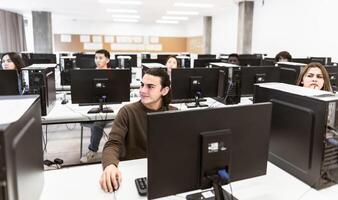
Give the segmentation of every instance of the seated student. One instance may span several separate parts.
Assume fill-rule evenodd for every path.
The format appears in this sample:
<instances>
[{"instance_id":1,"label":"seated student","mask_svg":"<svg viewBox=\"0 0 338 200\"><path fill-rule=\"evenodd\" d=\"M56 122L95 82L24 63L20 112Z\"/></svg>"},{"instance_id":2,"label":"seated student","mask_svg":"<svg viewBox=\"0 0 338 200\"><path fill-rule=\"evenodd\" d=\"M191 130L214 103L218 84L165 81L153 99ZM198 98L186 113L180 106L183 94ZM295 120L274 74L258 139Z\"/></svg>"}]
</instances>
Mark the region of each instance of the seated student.
<instances>
[{"instance_id":1,"label":"seated student","mask_svg":"<svg viewBox=\"0 0 338 200\"><path fill-rule=\"evenodd\" d=\"M107 124L111 122L109 121L98 121L91 124L91 134L90 143L88 147L89 151L83 156L80 158L80 162L83 163L99 161L100 159L99 154L97 153L101 139L103 136L104 129ZM107 50L103 49L102 49L95 52L95 59L96 69L101 70L108 69L108 64L110 60L110 54Z\"/></svg>"},{"instance_id":2,"label":"seated student","mask_svg":"<svg viewBox=\"0 0 338 200\"><path fill-rule=\"evenodd\" d=\"M229 55L228 58L228 63L232 64L239 65L239 55L235 53L233 53Z\"/></svg>"},{"instance_id":3,"label":"seated student","mask_svg":"<svg viewBox=\"0 0 338 200\"><path fill-rule=\"evenodd\" d=\"M22 88L23 90L22 77L22 70L21 70L24 66L23 60L22 59L20 55L14 52L7 52L9 53L4 53L1 58L2 68L2 69L7 70L16 70L18 75L18 79L19 93L21 94L23 93Z\"/></svg>"},{"instance_id":4,"label":"seated student","mask_svg":"<svg viewBox=\"0 0 338 200\"><path fill-rule=\"evenodd\" d=\"M163 69L157 68L152 68L146 71L143 77L140 89L140 101L129 104L121 108L114 121L109 138L104 148L102 158L102 162L104 170L101 177L100 182L101 188L106 192L112 192L113 188L117 190L121 181L121 173L118 168L119 160L123 159L127 160L132 159L137 159L146 157L147 148L147 132L146 128L147 124L146 120L147 118L146 114L151 112L171 110L173 108L169 106L171 99L170 81L169 76Z\"/></svg>"},{"instance_id":5,"label":"seated student","mask_svg":"<svg viewBox=\"0 0 338 200\"><path fill-rule=\"evenodd\" d=\"M297 85L309 88L315 89L328 91L332 92L332 89L328 73L324 66L321 64L316 62L312 62L305 66L303 70L301 72L299 76L297 81Z\"/></svg>"},{"instance_id":6,"label":"seated student","mask_svg":"<svg viewBox=\"0 0 338 200\"><path fill-rule=\"evenodd\" d=\"M169 56L166 61L167 72L168 72L170 79L171 77L171 70L178 67L178 61L176 57L174 56Z\"/></svg>"},{"instance_id":7,"label":"seated student","mask_svg":"<svg viewBox=\"0 0 338 200\"><path fill-rule=\"evenodd\" d=\"M291 62L292 58L291 54L289 52L285 51L282 51L278 53L275 57L275 61L278 62Z\"/></svg>"}]
</instances>

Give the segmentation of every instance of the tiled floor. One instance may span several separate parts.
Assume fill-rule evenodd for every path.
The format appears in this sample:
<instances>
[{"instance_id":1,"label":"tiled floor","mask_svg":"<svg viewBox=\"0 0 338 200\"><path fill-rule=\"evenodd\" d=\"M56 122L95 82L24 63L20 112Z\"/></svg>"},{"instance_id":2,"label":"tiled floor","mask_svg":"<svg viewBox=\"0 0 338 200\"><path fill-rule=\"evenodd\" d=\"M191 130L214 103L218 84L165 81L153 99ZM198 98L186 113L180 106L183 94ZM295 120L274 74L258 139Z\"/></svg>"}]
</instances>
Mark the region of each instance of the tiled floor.
<instances>
[{"instance_id":1,"label":"tiled floor","mask_svg":"<svg viewBox=\"0 0 338 200\"><path fill-rule=\"evenodd\" d=\"M48 159L52 161L56 158L61 158L64 162L63 166L70 165L76 165L80 164L80 130L81 132L80 124L68 124L48 125L47 128L47 144L46 149L44 152L44 159ZM90 138L90 128L84 128L83 141L83 155L88 151L88 147ZM102 152L103 146L106 141L106 137L102 137L99 149L99 153ZM46 125L43 125L44 140L46 137L45 133L46 129ZM110 128L105 128L105 133L109 134Z\"/></svg>"}]
</instances>

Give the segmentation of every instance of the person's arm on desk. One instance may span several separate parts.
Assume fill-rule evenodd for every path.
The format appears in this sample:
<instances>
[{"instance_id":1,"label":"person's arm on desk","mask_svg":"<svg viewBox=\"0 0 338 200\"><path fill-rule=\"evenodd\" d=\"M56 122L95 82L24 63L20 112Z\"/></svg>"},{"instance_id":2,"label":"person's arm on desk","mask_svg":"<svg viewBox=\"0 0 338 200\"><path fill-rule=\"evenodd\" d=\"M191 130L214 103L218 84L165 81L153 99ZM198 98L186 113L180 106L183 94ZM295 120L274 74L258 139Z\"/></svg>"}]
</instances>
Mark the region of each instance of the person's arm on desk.
<instances>
[{"instance_id":1,"label":"person's arm on desk","mask_svg":"<svg viewBox=\"0 0 338 200\"><path fill-rule=\"evenodd\" d=\"M106 192L112 192L113 190L117 190L122 180L122 176L120 171L118 168L119 158L121 154L125 138L128 131L128 122L127 113L125 109L121 108L118 114L113 123L111 131L109 135L109 138L104 147L102 157L102 163L104 171L103 172L100 181L101 188Z\"/></svg>"}]
</instances>

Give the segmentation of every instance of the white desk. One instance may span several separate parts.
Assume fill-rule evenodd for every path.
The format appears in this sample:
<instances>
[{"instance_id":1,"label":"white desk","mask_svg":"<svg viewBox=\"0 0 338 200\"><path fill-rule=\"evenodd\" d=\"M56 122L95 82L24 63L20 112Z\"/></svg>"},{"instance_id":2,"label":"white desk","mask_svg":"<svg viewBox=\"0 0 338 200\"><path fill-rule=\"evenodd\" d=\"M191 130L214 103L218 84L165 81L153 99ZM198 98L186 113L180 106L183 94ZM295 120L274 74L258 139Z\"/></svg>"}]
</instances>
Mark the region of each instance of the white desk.
<instances>
[{"instance_id":1,"label":"white desk","mask_svg":"<svg viewBox=\"0 0 338 200\"><path fill-rule=\"evenodd\" d=\"M268 162L267 175L240 181L232 183L233 192L234 196L241 200L338 200L338 185L333 186L319 191L313 189L301 181L270 163ZM76 199L87 200L114 200L114 194L109 193L105 193L100 189L99 180L102 172L102 168L100 164L96 164L50 171L44 172L45 176L45 183L43 191L39 200L72 200ZM145 199L147 198L139 196L134 182L135 178L147 176L147 160L145 159L134 160L121 162L119 167L122 173L123 179L120 188L116 193L116 199L123 200ZM188 193L185 193L160 199L177 199L181 200ZM229 192L229 186L223 187Z\"/></svg>"}]
</instances>

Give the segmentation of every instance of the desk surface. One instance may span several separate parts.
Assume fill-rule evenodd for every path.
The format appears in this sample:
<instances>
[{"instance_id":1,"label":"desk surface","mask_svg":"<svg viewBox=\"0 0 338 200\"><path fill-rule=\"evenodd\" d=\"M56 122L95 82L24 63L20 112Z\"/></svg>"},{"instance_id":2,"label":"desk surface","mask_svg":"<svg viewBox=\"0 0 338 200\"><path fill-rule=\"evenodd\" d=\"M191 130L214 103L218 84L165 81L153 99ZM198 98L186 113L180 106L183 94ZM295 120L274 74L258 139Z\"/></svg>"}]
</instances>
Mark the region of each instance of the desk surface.
<instances>
[{"instance_id":1,"label":"desk surface","mask_svg":"<svg viewBox=\"0 0 338 200\"><path fill-rule=\"evenodd\" d=\"M134 183L135 178L147 176L147 159L134 160L121 162L119 166L122 173L122 183L119 190L115 193L116 199L112 193L104 193L99 186L99 180L102 172L102 168L100 164L66 168L58 170L45 171L45 183L43 191L39 200L72 200L76 199L87 200L106 200L147 199L138 195L136 187ZM267 175L240 181L232 183L233 194L241 200L336 200L338 197L338 185L333 186L319 191L313 189L296 178L268 162ZM182 199L186 193L160 199ZM229 191L229 186L223 187Z\"/></svg>"}]
</instances>

